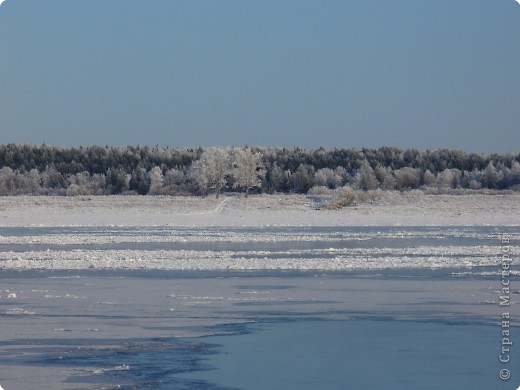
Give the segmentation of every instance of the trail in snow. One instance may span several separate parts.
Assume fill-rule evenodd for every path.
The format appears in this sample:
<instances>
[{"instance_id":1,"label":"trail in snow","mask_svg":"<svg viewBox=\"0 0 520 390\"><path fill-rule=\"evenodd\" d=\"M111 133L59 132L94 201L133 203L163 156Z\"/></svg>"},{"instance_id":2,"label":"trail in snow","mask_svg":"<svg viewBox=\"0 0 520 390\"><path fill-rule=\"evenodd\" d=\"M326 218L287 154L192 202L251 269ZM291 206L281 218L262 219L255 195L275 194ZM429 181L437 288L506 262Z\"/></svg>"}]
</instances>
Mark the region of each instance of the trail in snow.
<instances>
[{"instance_id":1,"label":"trail in snow","mask_svg":"<svg viewBox=\"0 0 520 390\"><path fill-rule=\"evenodd\" d=\"M222 214L226 206L230 199L230 198L227 197L214 209L214 213L218 214Z\"/></svg>"}]
</instances>

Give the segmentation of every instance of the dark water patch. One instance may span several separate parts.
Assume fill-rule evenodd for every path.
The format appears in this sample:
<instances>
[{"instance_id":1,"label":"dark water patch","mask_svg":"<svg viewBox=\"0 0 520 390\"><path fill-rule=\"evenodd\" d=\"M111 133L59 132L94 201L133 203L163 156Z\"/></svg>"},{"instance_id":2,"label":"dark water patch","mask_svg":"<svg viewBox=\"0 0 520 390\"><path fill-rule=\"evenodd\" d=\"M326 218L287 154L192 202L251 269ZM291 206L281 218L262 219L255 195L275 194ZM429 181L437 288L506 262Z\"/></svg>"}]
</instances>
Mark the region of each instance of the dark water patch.
<instances>
[{"instance_id":1,"label":"dark water patch","mask_svg":"<svg viewBox=\"0 0 520 390\"><path fill-rule=\"evenodd\" d=\"M126 340L122 343L118 340L95 339L87 340L72 340L46 339L33 341L30 357L24 357L25 348L10 350L10 354L17 353L21 357L15 363L32 366L53 367L53 369L66 368L72 368L78 374L68 378L66 383L89 383L93 385L116 385L123 389L175 389L179 388L192 389L194 385L207 386L195 388L206 388L219 389L201 380L193 379L186 380L178 378L178 374L211 369L204 363L207 356L216 353L215 345L197 340L163 339L147 340ZM0 363L4 366L15 364L12 360L4 359L0 356Z\"/></svg>"},{"instance_id":2,"label":"dark water patch","mask_svg":"<svg viewBox=\"0 0 520 390\"><path fill-rule=\"evenodd\" d=\"M298 322L256 325L253 333L229 337L221 336L207 338L210 342L221 345L219 354L207 357L214 370L195 373L197 377L224 387L247 389L283 388L288 389L340 389L344 388L361 389L400 389L404 390L429 389L510 389L510 385L501 382L497 376L499 365L496 358L497 336L495 327L459 322L450 324L430 322L398 322L382 318L376 321L371 320Z\"/></svg>"}]
</instances>

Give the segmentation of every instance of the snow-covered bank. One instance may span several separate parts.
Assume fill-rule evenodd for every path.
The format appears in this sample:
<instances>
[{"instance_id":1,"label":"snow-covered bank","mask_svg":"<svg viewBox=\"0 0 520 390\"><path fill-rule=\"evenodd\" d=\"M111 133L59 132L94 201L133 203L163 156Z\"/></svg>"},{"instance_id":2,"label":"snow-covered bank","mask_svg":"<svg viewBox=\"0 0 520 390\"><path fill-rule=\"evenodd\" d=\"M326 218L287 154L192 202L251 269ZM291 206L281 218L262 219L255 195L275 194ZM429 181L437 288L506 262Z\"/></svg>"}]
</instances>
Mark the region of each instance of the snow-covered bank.
<instances>
[{"instance_id":1,"label":"snow-covered bank","mask_svg":"<svg viewBox=\"0 0 520 390\"><path fill-rule=\"evenodd\" d=\"M500 249L500 235L505 232L516 242L520 236L520 194L490 195L426 195L421 192L388 192L377 202L339 210L329 210L323 207L327 199L301 195L225 196L221 198L116 196L110 197L0 197L0 262L0 269L33 270L131 269L166 270L331 270L417 268L455 268L495 266ZM512 264L517 265L519 260L515 257Z\"/></svg>"},{"instance_id":2,"label":"snow-covered bank","mask_svg":"<svg viewBox=\"0 0 520 390\"><path fill-rule=\"evenodd\" d=\"M15 197L0 197L0 226L107 226L111 225L140 226L262 226L270 225L289 226L357 226L515 226L520 225L520 194L488 195L427 195L417 190L409 193L389 192L376 202L337 210L323 209L323 199L302 195L265 195L248 197L234 196L215 198L148 196L48 197L19 196Z\"/></svg>"}]
</instances>

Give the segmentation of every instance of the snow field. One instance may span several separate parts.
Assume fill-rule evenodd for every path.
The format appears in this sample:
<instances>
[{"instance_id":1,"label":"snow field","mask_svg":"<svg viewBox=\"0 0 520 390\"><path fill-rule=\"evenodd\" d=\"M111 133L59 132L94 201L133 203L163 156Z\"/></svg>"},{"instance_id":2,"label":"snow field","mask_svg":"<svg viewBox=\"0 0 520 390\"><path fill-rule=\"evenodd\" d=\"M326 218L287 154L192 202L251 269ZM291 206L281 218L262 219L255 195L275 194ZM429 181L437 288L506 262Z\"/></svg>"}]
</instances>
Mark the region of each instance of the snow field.
<instances>
[{"instance_id":1,"label":"snow field","mask_svg":"<svg viewBox=\"0 0 520 390\"><path fill-rule=\"evenodd\" d=\"M239 196L223 196L219 199L214 198L153 196L112 196L46 197L32 196L0 197L0 226L159 226L264 226L268 225L291 226L453 226L520 226L520 193L509 193L502 195L475 194L471 195L427 195L420 191L404 192L384 192L382 198L375 202L336 210L328 210L323 207L330 199L326 197L299 195L262 195L246 198Z\"/></svg>"}]
</instances>

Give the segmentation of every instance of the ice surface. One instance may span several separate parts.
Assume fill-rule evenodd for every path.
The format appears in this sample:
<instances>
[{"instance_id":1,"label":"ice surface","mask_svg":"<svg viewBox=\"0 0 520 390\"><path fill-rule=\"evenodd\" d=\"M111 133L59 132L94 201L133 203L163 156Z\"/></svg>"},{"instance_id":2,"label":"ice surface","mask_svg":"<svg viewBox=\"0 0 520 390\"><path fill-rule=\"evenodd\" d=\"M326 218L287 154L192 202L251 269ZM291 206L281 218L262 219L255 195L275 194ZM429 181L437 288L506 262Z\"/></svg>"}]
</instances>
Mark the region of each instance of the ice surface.
<instances>
[{"instance_id":1,"label":"ice surface","mask_svg":"<svg viewBox=\"0 0 520 390\"><path fill-rule=\"evenodd\" d=\"M497 324L497 288L501 285L497 279L459 278L446 273L434 274L429 271L422 271L403 277L374 273L361 274L283 273L276 272L236 274L223 272L205 273L166 272L154 274L136 272L100 273L78 275L65 273L60 277L48 271L42 273L3 275L2 282L4 288L18 295L16 302L0 302L2 352L0 358L3 386L17 390L48 389L54 390L111 388L123 383L120 375L133 375L140 370L128 361L136 354L172 347L170 340L234 332L228 325L266 321L380 319L402 321ZM518 295L512 295L511 311L517 313ZM150 362L145 360L142 367L148 367ZM178 367L171 361L171 370Z\"/></svg>"}]
</instances>

